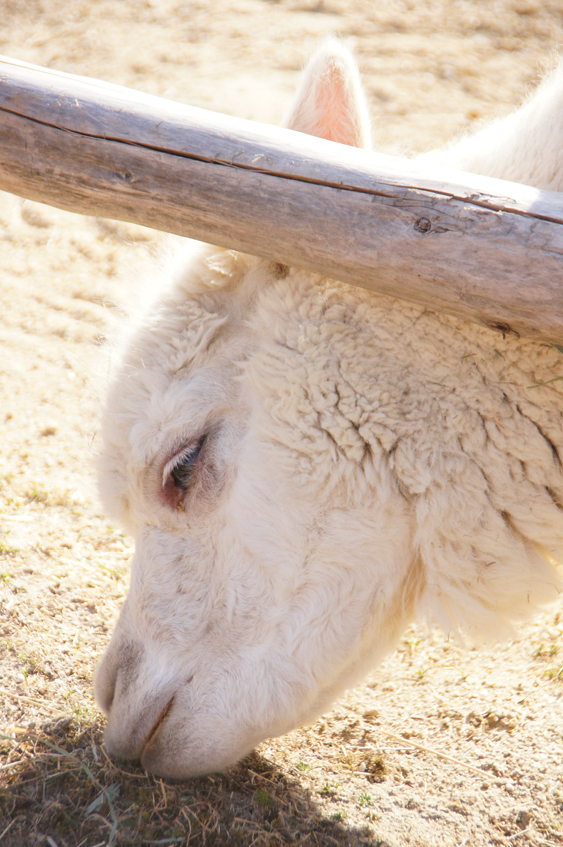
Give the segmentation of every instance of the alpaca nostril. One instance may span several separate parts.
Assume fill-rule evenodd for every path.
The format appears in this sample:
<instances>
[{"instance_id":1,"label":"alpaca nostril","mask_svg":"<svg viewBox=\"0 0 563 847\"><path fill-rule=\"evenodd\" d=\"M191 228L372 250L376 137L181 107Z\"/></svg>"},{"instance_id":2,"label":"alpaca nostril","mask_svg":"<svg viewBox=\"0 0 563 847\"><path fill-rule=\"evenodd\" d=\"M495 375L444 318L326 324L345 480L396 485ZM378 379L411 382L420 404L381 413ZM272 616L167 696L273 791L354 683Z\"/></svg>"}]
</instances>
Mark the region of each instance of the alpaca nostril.
<instances>
[{"instance_id":1,"label":"alpaca nostril","mask_svg":"<svg viewBox=\"0 0 563 847\"><path fill-rule=\"evenodd\" d=\"M126 694L137 678L139 670L144 654L144 650L142 646L135 642L122 638L115 644L111 642L97 667L94 681L95 699L104 713L109 716L116 697L119 699Z\"/></svg>"},{"instance_id":2,"label":"alpaca nostril","mask_svg":"<svg viewBox=\"0 0 563 847\"><path fill-rule=\"evenodd\" d=\"M97 667L94 682L94 691L96 701L104 714L109 715L115 696L117 677L117 672L112 673L108 673L103 663Z\"/></svg>"},{"instance_id":3,"label":"alpaca nostril","mask_svg":"<svg viewBox=\"0 0 563 847\"><path fill-rule=\"evenodd\" d=\"M174 695L172 697L161 711L148 734L146 739L142 756L152 740L169 715L173 707L174 701Z\"/></svg>"}]
</instances>

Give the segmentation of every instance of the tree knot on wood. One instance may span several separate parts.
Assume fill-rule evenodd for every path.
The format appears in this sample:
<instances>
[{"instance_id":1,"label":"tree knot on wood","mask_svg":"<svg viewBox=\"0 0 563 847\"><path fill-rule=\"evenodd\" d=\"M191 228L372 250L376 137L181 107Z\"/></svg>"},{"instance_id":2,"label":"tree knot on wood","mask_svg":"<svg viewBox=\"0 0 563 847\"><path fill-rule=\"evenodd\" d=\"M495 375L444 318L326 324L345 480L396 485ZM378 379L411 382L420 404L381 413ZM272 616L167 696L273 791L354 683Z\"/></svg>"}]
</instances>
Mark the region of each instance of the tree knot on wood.
<instances>
[{"instance_id":1,"label":"tree knot on wood","mask_svg":"<svg viewBox=\"0 0 563 847\"><path fill-rule=\"evenodd\" d=\"M415 221L414 226L415 230L422 233L426 233L430 231L432 227L431 221L427 218L421 217Z\"/></svg>"},{"instance_id":2,"label":"tree knot on wood","mask_svg":"<svg viewBox=\"0 0 563 847\"><path fill-rule=\"evenodd\" d=\"M506 323L498 321L486 321L486 326L495 331L502 333L503 339L505 339L507 335L513 335L517 338L520 338L520 334Z\"/></svg>"}]
</instances>

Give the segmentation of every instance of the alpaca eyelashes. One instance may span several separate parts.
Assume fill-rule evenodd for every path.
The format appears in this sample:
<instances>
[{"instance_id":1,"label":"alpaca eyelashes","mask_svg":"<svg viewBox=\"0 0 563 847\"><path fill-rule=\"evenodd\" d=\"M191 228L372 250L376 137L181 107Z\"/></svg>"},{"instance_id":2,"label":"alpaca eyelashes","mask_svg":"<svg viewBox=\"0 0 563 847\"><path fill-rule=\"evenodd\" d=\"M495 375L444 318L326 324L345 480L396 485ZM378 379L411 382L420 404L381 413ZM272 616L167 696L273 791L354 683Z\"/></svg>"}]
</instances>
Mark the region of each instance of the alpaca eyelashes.
<instances>
[{"instance_id":1,"label":"alpaca eyelashes","mask_svg":"<svg viewBox=\"0 0 563 847\"><path fill-rule=\"evenodd\" d=\"M165 486L169 475L176 486L186 491L189 485L189 481L193 471L193 466L201 451L205 439L201 438L198 442L187 446L167 463L163 470L163 487Z\"/></svg>"},{"instance_id":2,"label":"alpaca eyelashes","mask_svg":"<svg viewBox=\"0 0 563 847\"><path fill-rule=\"evenodd\" d=\"M201 453L207 437L203 436L199 441L190 443L177 454L164 466L162 476L162 492L168 505L178 510L183 510L183 499L190 486L196 466L197 460Z\"/></svg>"}]
</instances>

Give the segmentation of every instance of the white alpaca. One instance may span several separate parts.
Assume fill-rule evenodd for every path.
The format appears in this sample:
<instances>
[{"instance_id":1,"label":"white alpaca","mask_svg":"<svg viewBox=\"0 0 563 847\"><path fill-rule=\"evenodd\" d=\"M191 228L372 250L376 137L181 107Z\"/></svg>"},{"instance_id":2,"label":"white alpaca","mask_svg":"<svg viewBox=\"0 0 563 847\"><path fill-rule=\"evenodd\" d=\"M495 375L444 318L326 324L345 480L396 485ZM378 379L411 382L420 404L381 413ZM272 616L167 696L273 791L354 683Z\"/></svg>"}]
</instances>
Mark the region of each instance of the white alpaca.
<instances>
[{"instance_id":1,"label":"white alpaca","mask_svg":"<svg viewBox=\"0 0 563 847\"><path fill-rule=\"evenodd\" d=\"M180 262L175 276L130 341L109 396L104 419L99 485L108 510L136 536L130 592L96 677L96 696L109 717L105 740L111 753L141 760L147 769L166 776L192 776L226 767L264 739L312 719L388 652L414 616L424 615L450 631L464 629L473 638L501 634L533 608L557 597L560 583L550 562L563 554L563 381L563 355L551 345L508 338L470 323L267 261L208 247ZM549 188L562 188L563 84L560 71L516 114L428 159ZM313 57L286 125L354 145L368 142L366 111L355 65L342 48L332 42Z\"/></svg>"}]
</instances>

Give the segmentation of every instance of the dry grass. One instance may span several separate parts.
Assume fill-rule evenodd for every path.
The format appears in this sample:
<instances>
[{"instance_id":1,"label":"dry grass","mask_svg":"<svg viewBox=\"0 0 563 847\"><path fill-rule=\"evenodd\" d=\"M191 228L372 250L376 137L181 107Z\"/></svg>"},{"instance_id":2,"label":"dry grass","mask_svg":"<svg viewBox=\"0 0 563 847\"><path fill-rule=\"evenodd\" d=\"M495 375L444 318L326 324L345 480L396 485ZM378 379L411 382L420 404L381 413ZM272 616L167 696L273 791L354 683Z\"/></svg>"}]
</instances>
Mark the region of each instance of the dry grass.
<instances>
[{"instance_id":1,"label":"dry grass","mask_svg":"<svg viewBox=\"0 0 563 847\"><path fill-rule=\"evenodd\" d=\"M66 847L139 844L250 845L368 845L549 844L563 844L561 772L553 744L557 734L557 717L534 726L536 707L562 698L563 686L547 679L544 665L551 664L558 641L545 650L540 638L560 623L552 618L550 626L530 628L526 634L527 666L515 645L505 649L496 666L490 652L477 661L435 635L422 645L419 631L410 631L396 656L361 689L310 728L267 743L228 773L196 780L170 781L154 778L133 763L118 763L108 759L102 744L102 722L81 691L67 699L67 709L49 718L40 715L51 704L22 692L31 686L20 683L0 694L9 697L23 719L1 734L0 799L0 844ZM498 668L517 652L509 680L500 678ZM431 827L426 835L418 817L439 822L440 842ZM494 679L477 679L477 668Z\"/></svg>"},{"instance_id":2,"label":"dry grass","mask_svg":"<svg viewBox=\"0 0 563 847\"><path fill-rule=\"evenodd\" d=\"M344 829L337 818L326 818L310 792L303 789L297 776L293 777L263 756L254 754L227 774L181 783L173 783L152 777L132 764L123 769L108 759L102 745L101 730L97 722L88 725L66 718L33 734L22 731L2 736L2 749L6 756L0 793L0 809L7 824L0 836L2 844L15 846L30 843L66 846L163 844L232 845L337 844L374 844L368 827Z\"/></svg>"},{"instance_id":3,"label":"dry grass","mask_svg":"<svg viewBox=\"0 0 563 847\"><path fill-rule=\"evenodd\" d=\"M396 847L483 847L563 844L563 744L560 727L563 698L563 624L557 611L548 611L513 644L479 652L465 650L434 633L411 629L397 650L369 680L313 726L267 743L226 775L173 783L153 778L134 765L108 761L102 742L103 719L92 701L92 676L126 593L132 541L104 520L95 498L90 459L111 334L148 255L158 251L159 236L140 228L77 217L0 196L0 250L2 303L0 351L0 847L86 847L129 844L194 845L392 845ZM203 0L75 0L5 1L0 3L0 50L17 58L121 83L198 105L262 120L279 120L295 86L299 67L322 35L339 31L357 49L380 144L414 149L436 144L493 112L509 110L563 44L561 3L530 0L398 0L384 4L363 0L219 0L212 6Z\"/></svg>"}]
</instances>

